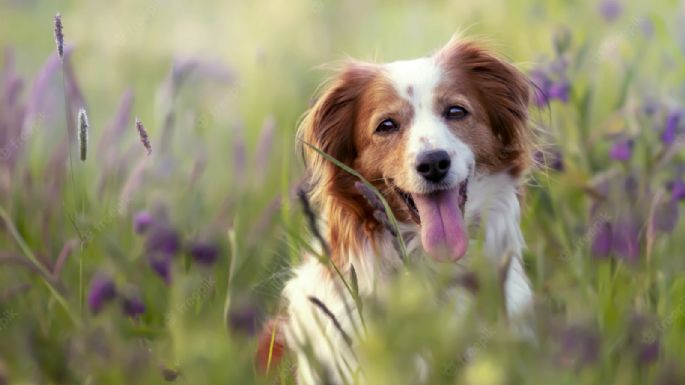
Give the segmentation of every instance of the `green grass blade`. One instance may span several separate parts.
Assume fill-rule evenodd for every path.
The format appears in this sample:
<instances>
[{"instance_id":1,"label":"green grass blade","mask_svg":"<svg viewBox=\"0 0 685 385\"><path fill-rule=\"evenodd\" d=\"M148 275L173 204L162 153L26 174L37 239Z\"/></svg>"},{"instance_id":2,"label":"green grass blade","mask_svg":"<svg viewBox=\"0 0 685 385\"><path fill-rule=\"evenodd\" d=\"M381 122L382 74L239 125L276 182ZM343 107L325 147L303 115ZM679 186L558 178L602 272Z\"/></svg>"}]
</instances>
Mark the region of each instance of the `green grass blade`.
<instances>
[{"instance_id":1,"label":"green grass blade","mask_svg":"<svg viewBox=\"0 0 685 385\"><path fill-rule=\"evenodd\" d=\"M41 273L41 279L51 293L54 298L63 308L75 325L80 326L81 322L69 305L67 301L53 284L46 278L52 274L40 263L17 230L4 208L0 206L0 214L8 230L19 246L23 254Z\"/></svg>"}]
</instances>

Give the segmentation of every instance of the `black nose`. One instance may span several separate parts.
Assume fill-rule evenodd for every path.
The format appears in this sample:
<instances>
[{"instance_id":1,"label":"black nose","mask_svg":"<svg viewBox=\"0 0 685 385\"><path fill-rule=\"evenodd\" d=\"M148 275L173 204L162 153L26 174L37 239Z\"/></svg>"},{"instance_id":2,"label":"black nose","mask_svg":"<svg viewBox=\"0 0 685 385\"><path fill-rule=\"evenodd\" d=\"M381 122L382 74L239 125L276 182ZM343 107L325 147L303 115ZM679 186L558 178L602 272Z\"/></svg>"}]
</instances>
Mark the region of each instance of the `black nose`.
<instances>
[{"instance_id":1,"label":"black nose","mask_svg":"<svg viewBox=\"0 0 685 385\"><path fill-rule=\"evenodd\" d=\"M427 180L433 182L439 182L446 176L449 170L451 162L449 154L443 150L436 150L434 151L427 151L419 154L417 161L417 166L416 168L417 172Z\"/></svg>"}]
</instances>

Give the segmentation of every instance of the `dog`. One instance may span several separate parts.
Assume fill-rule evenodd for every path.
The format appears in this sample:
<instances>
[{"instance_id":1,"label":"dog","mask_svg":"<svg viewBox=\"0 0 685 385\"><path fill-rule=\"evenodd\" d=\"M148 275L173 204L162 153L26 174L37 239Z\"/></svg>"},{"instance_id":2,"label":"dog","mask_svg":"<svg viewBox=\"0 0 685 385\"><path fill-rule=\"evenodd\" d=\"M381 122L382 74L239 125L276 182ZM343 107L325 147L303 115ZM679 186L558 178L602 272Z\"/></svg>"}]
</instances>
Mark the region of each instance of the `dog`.
<instances>
[{"instance_id":1,"label":"dog","mask_svg":"<svg viewBox=\"0 0 685 385\"><path fill-rule=\"evenodd\" d=\"M531 310L533 295L521 258L524 242L520 228L519 190L522 178L532 163L534 135L528 121L530 83L523 73L476 42L454 38L432 56L380 64L352 60L345 63L303 119L298 132L309 178L309 199L320 212L322 232L327 244L330 264L308 255L293 271L282 292L283 315L267 324L259 342L258 363L262 368L277 361L286 348L295 353L298 384L321 384L323 372L329 384L355 383L358 364L353 353L359 321L355 300L344 287L341 278L330 263L334 264L342 277L349 280L353 270L357 281L359 298L373 297L402 263L392 230L360 189L359 178L323 156L317 149L355 170L382 194L396 219L410 254L428 255L439 261L456 264L467 254L470 228L479 225L484 235L484 253L495 266L507 259L506 280L503 284L507 316L515 322Z\"/></svg>"}]
</instances>

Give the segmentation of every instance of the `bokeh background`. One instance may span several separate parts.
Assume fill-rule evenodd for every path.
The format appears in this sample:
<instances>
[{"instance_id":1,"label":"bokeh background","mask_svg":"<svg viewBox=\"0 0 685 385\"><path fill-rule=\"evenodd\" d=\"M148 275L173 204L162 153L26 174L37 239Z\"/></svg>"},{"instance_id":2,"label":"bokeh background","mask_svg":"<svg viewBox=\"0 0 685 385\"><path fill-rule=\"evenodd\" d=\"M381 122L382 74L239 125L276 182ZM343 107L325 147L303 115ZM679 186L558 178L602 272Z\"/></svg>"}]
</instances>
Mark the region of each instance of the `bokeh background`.
<instances>
[{"instance_id":1,"label":"bokeh background","mask_svg":"<svg viewBox=\"0 0 685 385\"><path fill-rule=\"evenodd\" d=\"M318 85L331 74L322 65L351 57L382 62L431 54L457 32L483 41L528 74L537 90L531 105L532 124L541 132L537 162L526 183L522 225L528 245L524 259L536 293L535 341L517 339L502 315L500 281L474 249L469 273L436 282L416 271L399 276L388 302L366 306L368 337L358 350L368 363L363 373L372 384L683 384L685 353L685 230L678 216L685 189L682 153L685 135L685 3L670 0L646 1L485 0L481 1L182 1L178 0L66 1L0 0L0 291L0 384L98 384L167 383L210 384L294 383L289 358L264 377L253 364L257 330L278 308L278 295L289 269L308 247L310 236L295 193L303 174L294 139L298 120L314 99ZM456 282L477 297L460 323L449 320L453 309L436 299L443 286ZM89 120L86 161L81 161L77 139L78 109L86 110ZM63 64L56 55L53 16L61 12L66 46ZM416 377L415 352L425 352L433 368L424 379ZM140 142L136 116L149 134L150 155Z\"/></svg>"}]
</instances>

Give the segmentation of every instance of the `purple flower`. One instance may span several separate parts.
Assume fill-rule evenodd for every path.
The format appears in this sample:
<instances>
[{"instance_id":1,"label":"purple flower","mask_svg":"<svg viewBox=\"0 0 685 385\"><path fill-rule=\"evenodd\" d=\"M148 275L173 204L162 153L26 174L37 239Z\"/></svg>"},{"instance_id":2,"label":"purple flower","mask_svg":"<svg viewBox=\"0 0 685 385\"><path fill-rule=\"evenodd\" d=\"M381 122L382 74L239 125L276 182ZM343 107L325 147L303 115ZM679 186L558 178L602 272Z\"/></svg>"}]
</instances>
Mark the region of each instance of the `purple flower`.
<instances>
[{"instance_id":1,"label":"purple flower","mask_svg":"<svg viewBox=\"0 0 685 385\"><path fill-rule=\"evenodd\" d=\"M189 249L189 253L193 258L197 262L203 265L211 265L215 262L218 257L219 253L218 247L215 245L207 243L198 242L191 245Z\"/></svg>"},{"instance_id":2,"label":"purple flower","mask_svg":"<svg viewBox=\"0 0 685 385\"><path fill-rule=\"evenodd\" d=\"M599 11L602 16L606 21L611 22L615 21L622 13L622 6L618 0L603 0L599 6Z\"/></svg>"},{"instance_id":3,"label":"purple flower","mask_svg":"<svg viewBox=\"0 0 685 385\"><path fill-rule=\"evenodd\" d=\"M165 254L169 256L176 254L179 250L180 246L180 242L179 237L176 231L170 227L165 225L160 225L152 228L151 232L148 236L146 243L148 252L157 252Z\"/></svg>"},{"instance_id":4,"label":"purple flower","mask_svg":"<svg viewBox=\"0 0 685 385\"><path fill-rule=\"evenodd\" d=\"M154 218L149 212L145 211L141 211L134 215L133 223L134 231L138 234L142 234L146 232L149 227L154 223Z\"/></svg>"},{"instance_id":5,"label":"purple flower","mask_svg":"<svg viewBox=\"0 0 685 385\"><path fill-rule=\"evenodd\" d=\"M679 206L677 200L669 199L669 200L658 205L653 220L654 227L659 231L666 233L670 233L674 230L678 220L679 214Z\"/></svg>"},{"instance_id":6,"label":"purple flower","mask_svg":"<svg viewBox=\"0 0 685 385\"><path fill-rule=\"evenodd\" d=\"M565 329L561 336L561 364L568 367L579 367L594 363L599 359L600 341L597 332L586 327L572 326Z\"/></svg>"},{"instance_id":7,"label":"purple flower","mask_svg":"<svg viewBox=\"0 0 685 385\"><path fill-rule=\"evenodd\" d=\"M679 112L673 112L669 113L667 117L664 129L661 135L662 142L668 145L672 144L676 140L678 125L679 127L680 116Z\"/></svg>"},{"instance_id":8,"label":"purple flower","mask_svg":"<svg viewBox=\"0 0 685 385\"><path fill-rule=\"evenodd\" d=\"M556 99L565 103L569 101L570 87L570 83L567 81L562 81L558 82L555 82L551 84L548 90L548 95L549 99Z\"/></svg>"},{"instance_id":9,"label":"purple flower","mask_svg":"<svg viewBox=\"0 0 685 385\"><path fill-rule=\"evenodd\" d=\"M152 253L148 258L149 263L151 268L162 278L167 285L170 285L172 280L172 272L171 267L172 260L170 254L160 253Z\"/></svg>"},{"instance_id":10,"label":"purple flower","mask_svg":"<svg viewBox=\"0 0 685 385\"><path fill-rule=\"evenodd\" d=\"M639 24L642 31L643 35L646 39L650 39L653 37L654 33L654 25L652 21L647 17L642 17L640 20Z\"/></svg>"},{"instance_id":11,"label":"purple flower","mask_svg":"<svg viewBox=\"0 0 685 385\"><path fill-rule=\"evenodd\" d=\"M660 340L656 338L651 341L642 341L638 347L637 356L638 363L645 365L655 362L658 359L660 351Z\"/></svg>"},{"instance_id":12,"label":"purple flower","mask_svg":"<svg viewBox=\"0 0 685 385\"><path fill-rule=\"evenodd\" d=\"M540 150L536 151L533 156L535 163L541 166L560 172L564 171L565 167L563 158L563 154L558 150L554 149L546 153Z\"/></svg>"},{"instance_id":13,"label":"purple flower","mask_svg":"<svg viewBox=\"0 0 685 385\"><path fill-rule=\"evenodd\" d=\"M640 228L635 221L629 220L625 220L616 224L612 233L612 243L614 252L618 255L624 258L627 262L632 263L636 262L640 253L640 243L639 239L640 235Z\"/></svg>"},{"instance_id":14,"label":"purple flower","mask_svg":"<svg viewBox=\"0 0 685 385\"><path fill-rule=\"evenodd\" d=\"M595 256L600 257L604 257L608 256L611 251L612 245L612 227L611 223L607 221L604 221L598 224L594 233L594 237L592 245L592 252Z\"/></svg>"},{"instance_id":15,"label":"purple flower","mask_svg":"<svg viewBox=\"0 0 685 385\"><path fill-rule=\"evenodd\" d=\"M639 189L640 185L638 179L635 175L631 174L626 177L623 184L626 195L629 199L638 199Z\"/></svg>"},{"instance_id":16,"label":"purple flower","mask_svg":"<svg viewBox=\"0 0 685 385\"><path fill-rule=\"evenodd\" d=\"M535 104L539 107L545 106L549 104L548 93L549 89L551 85L551 81L548 76L542 69L536 69L531 72L530 77L530 81L534 84L535 88L534 92Z\"/></svg>"},{"instance_id":17,"label":"purple flower","mask_svg":"<svg viewBox=\"0 0 685 385\"><path fill-rule=\"evenodd\" d=\"M91 281L87 299L88 306L93 314L99 313L104 305L116 297L116 288L114 282L107 275L101 274L96 274Z\"/></svg>"},{"instance_id":18,"label":"purple flower","mask_svg":"<svg viewBox=\"0 0 685 385\"><path fill-rule=\"evenodd\" d=\"M618 139L612 146L609 153L610 157L615 160L622 161L627 161L631 158L632 154L633 144L634 144L632 139Z\"/></svg>"},{"instance_id":19,"label":"purple flower","mask_svg":"<svg viewBox=\"0 0 685 385\"><path fill-rule=\"evenodd\" d=\"M145 306L142 300L139 295L135 294L130 294L124 296L122 303L122 310L124 314L130 317L137 317L145 312Z\"/></svg>"},{"instance_id":20,"label":"purple flower","mask_svg":"<svg viewBox=\"0 0 685 385\"><path fill-rule=\"evenodd\" d=\"M275 120L272 116L268 116L264 121L260 134L256 151L255 156L257 166L256 171L259 176L263 178L267 169L272 151L276 124Z\"/></svg>"},{"instance_id":21,"label":"purple flower","mask_svg":"<svg viewBox=\"0 0 685 385\"><path fill-rule=\"evenodd\" d=\"M659 112L660 106L659 101L653 97L647 97L643 104L642 110L646 115L650 116L654 115L658 110Z\"/></svg>"},{"instance_id":22,"label":"purple flower","mask_svg":"<svg viewBox=\"0 0 685 385\"><path fill-rule=\"evenodd\" d=\"M258 328L259 311L254 305L245 305L233 308L229 311L229 327L234 331L247 334L248 335L253 335L257 332Z\"/></svg>"},{"instance_id":23,"label":"purple flower","mask_svg":"<svg viewBox=\"0 0 685 385\"><path fill-rule=\"evenodd\" d=\"M670 182L669 181L668 187L670 188L671 192L671 199L675 201L679 201L685 199L685 181L681 180L675 180Z\"/></svg>"}]
</instances>

